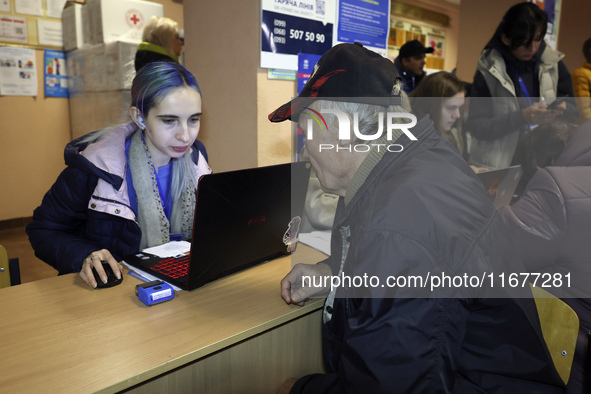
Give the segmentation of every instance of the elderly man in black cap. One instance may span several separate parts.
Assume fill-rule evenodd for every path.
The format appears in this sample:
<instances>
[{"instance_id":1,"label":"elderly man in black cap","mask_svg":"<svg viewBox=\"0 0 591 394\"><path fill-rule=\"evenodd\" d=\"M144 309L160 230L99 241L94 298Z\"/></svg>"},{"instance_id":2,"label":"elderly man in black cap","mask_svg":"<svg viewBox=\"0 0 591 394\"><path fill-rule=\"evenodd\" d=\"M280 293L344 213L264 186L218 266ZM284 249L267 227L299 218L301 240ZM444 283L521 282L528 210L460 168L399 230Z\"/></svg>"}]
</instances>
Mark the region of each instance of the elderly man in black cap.
<instances>
[{"instance_id":1,"label":"elderly man in black cap","mask_svg":"<svg viewBox=\"0 0 591 394\"><path fill-rule=\"evenodd\" d=\"M339 201L332 232L331 257L317 264L296 264L281 282L281 295L288 304L302 305L311 297L326 297L323 313L323 352L328 372L290 379L279 390L283 393L561 393L565 389L546 348L529 287L511 293L498 283L474 283L486 274L507 272L509 264L520 270L519 262L512 259L511 246L501 219L472 170L444 137L437 133L428 117L417 119L408 111L408 98L402 92L397 72L392 62L358 44L340 44L329 50L319 61L311 77L299 96L268 115L271 121L293 120L307 137L306 145L312 165L324 190L339 195Z\"/></svg>"},{"instance_id":2,"label":"elderly man in black cap","mask_svg":"<svg viewBox=\"0 0 591 394\"><path fill-rule=\"evenodd\" d=\"M426 53L434 53L434 48L430 47L426 48L417 40L407 41L400 49L399 56L395 59L394 63L398 71L404 82L404 91L408 94L416 88L424 76L425 76L424 67L426 63Z\"/></svg>"}]
</instances>

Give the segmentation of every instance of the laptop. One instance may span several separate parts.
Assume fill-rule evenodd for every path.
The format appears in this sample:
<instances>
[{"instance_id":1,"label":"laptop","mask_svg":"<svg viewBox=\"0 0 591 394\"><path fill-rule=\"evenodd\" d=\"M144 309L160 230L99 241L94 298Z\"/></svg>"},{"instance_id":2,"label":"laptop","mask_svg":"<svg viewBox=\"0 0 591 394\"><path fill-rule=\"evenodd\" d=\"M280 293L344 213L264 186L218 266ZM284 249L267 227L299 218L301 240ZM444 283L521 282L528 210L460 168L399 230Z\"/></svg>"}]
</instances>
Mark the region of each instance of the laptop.
<instances>
[{"instance_id":1,"label":"laptop","mask_svg":"<svg viewBox=\"0 0 591 394\"><path fill-rule=\"evenodd\" d=\"M492 202L495 208L499 208L510 203L522 175L522 169L520 165L516 165L509 167L476 173L477 177L480 179Z\"/></svg>"},{"instance_id":2,"label":"laptop","mask_svg":"<svg viewBox=\"0 0 591 394\"><path fill-rule=\"evenodd\" d=\"M277 257L289 254L284 238L293 217L302 215L311 167L307 161L217 173L202 176L199 180L192 238L189 255L165 258L143 252L124 258L125 263L185 290L193 290L212 281Z\"/></svg>"}]
</instances>

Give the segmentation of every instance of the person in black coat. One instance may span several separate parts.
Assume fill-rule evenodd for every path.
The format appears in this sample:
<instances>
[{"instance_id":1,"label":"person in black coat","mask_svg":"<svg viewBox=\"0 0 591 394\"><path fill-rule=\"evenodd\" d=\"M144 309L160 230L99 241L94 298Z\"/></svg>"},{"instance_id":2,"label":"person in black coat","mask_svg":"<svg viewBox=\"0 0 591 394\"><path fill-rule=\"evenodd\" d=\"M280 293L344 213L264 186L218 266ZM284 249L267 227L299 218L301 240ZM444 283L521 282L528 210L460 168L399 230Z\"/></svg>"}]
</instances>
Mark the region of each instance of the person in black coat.
<instances>
[{"instance_id":1,"label":"person in black coat","mask_svg":"<svg viewBox=\"0 0 591 394\"><path fill-rule=\"evenodd\" d=\"M271 121L293 120L305 134L308 156L323 190L340 196L331 233L331 257L317 264L296 264L281 282L281 295L287 304L303 305L309 298L326 297L322 315L323 354L327 372L285 380L279 393L563 393L564 386L553 364L543 339L535 306L529 287L511 289L497 285L451 285L450 278L470 277L479 281L484 275L506 273L522 268L513 251L502 220L475 174L458 152L434 127L428 115L418 119L412 114L393 63L357 43L336 45L320 59L312 76L298 97L280 107L268 116ZM410 130L386 131L383 122L391 118L413 119ZM438 280L446 276L448 284L440 287ZM424 285L435 277L434 287Z\"/></svg>"},{"instance_id":2,"label":"person in black coat","mask_svg":"<svg viewBox=\"0 0 591 394\"><path fill-rule=\"evenodd\" d=\"M143 43L139 43L135 58L135 68L136 72L148 63L161 61L174 62L178 62L184 42L184 35L177 22L171 19L164 17L153 16L148 21L143 31L142 38Z\"/></svg>"},{"instance_id":3,"label":"person in black coat","mask_svg":"<svg viewBox=\"0 0 591 394\"><path fill-rule=\"evenodd\" d=\"M132 102L129 113L133 121L91 133L69 143L64 152L66 166L33 214L33 221L27 225L26 231L36 256L57 269L60 274L77 272L88 285L94 288L98 286L92 271L93 266L106 284L107 279L100 261L106 261L119 279L123 271L120 262L127 255L174 240L191 240L192 232L197 182L201 175L211 173L203 145L197 141L202 110L201 91L195 77L178 63L154 62L143 67L134 79L131 90Z\"/></svg>"},{"instance_id":4,"label":"person in black coat","mask_svg":"<svg viewBox=\"0 0 591 394\"><path fill-rule=\"evenodd\" d=\"M591 261L591 227L589 223L591 219L591 120L577 127L567 124L554 124L541 126L525 137L518 146L516 157L524 168L524 176L531 174L524 193L518 201L510 206L502 207L500 211L511 237L515 240L528 271L569 277L570 286L559 291L551 288L547 289L572 307L578 315L580 323L580 332L570 377L566 393L588 393L591 388L590 370L585 364L587 358L588 333L591 329Z\"/></svg>"}]
</instances>

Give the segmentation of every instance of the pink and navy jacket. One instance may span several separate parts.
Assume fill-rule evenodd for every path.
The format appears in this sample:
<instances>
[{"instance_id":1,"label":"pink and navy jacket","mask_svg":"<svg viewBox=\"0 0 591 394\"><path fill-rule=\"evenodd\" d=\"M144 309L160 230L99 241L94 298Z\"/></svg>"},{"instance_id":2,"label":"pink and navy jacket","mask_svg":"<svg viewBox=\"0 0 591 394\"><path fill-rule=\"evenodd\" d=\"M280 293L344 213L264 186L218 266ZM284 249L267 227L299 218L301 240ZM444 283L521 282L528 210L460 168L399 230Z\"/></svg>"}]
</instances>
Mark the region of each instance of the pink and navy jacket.
<instances>
[{"instance_id":1,"label":"pink and navy jacket","mask_svg":"<svg viewBox=\"0 0 591 394\"><path fill-rule=\"evenodd\" d=\"M138 129L132 122L116 126L98 140L92 139L89 134L71 142L66 147L64 153L65 162L67 166L44 197L41 205L34 211L33 220L28 226L26 230L37 257L57 269L60 274L80 271L83 261L91 252L106 248L118 260L139 250L141 230L136 220L136 213L131 207L126 178L127 164L125 143ZM211 173L205 148L201 142L195 141L192 153L197 177Z\"/></svg>"}]
</instances>

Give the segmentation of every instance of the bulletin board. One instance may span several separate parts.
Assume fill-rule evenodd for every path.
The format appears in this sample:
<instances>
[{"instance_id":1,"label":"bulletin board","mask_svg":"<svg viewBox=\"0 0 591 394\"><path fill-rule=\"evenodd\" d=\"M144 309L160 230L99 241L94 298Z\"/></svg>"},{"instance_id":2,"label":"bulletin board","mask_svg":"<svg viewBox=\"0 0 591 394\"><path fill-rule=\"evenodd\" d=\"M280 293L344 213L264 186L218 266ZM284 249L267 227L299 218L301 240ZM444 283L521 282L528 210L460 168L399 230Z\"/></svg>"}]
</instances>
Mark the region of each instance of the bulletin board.
<instances>
[{"instance_id":1,"label":"bulletin board","mask_svg":"<svg viewBox=\"0 0 591 394\"><path fill-rule=\"evenodd\" d=\"M433 70L443 70L444 66L446 49L446 35L445 30L405 21L391 17L390 26L390 33L388 41L388 58L390 58L393 62L398 55L401 46L405 43L412 40L419 40L426 48L430 47L434 48L434 53L426 55L426 69Z\"/></svg>"},{"instance_id":2,"label":"bulletin board","mask_svg":"<svg viewBox=\"0 0 591 394\"><path fill-rule=\"evenodd\" d=\"M61 13L67 0L0 0L0 45L5 45L16 46L33 49L44 49L48 48L59 49L63 49Z\"/></svg>"}]
</instances>

